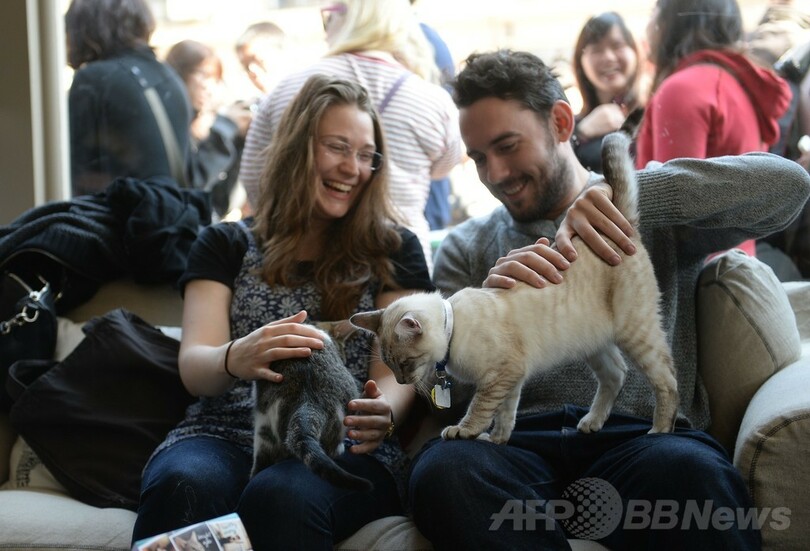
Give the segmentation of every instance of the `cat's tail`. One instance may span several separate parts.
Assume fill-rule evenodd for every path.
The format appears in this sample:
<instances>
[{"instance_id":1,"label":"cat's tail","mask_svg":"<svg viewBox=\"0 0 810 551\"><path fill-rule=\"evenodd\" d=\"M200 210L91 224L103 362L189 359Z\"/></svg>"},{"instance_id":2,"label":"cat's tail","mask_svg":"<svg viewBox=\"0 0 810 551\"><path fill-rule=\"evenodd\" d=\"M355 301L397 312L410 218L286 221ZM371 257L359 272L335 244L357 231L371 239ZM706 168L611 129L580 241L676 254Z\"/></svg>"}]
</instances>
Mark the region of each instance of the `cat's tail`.
<instances>
[{"instance_id":1,"label":"cat's tail","mask_svg":"<svg viewBox=\"0 0 810 551\"><path fill-rule=\"evenodd\" d=\"M638 188L635 173L635 166L629 150L632 138L624 131L618 131L606 135L602 144L602 164L603 174L607 183L613 188L613 202L618 209L633 226L637 228L639 223L638 202Z\"/></svg>"},{"instance_id":2,"label":"cat's tail","mask_svg":"<svg viewBox=\"0 0 810 551\"><path fill-rule=\"evenodd\" d=\"M297 457L313 472L323 479L341 488L363 491L369 491L373 489L373 484L365 478L351 474L335 462L324 450L317 435L310 416L302 412L291 419L286 441L287 447Z\"/></svg>"}]
</instances>

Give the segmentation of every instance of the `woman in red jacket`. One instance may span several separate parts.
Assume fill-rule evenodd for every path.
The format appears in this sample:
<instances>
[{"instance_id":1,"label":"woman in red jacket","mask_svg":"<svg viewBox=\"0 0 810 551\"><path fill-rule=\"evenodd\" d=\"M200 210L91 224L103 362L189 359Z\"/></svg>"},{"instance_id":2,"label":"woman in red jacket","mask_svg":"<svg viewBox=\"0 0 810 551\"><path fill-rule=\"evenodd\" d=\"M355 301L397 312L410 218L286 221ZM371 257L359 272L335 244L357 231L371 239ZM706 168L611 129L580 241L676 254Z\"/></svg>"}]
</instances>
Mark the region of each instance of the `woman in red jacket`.
<instances>
[{"instance_id":1,"label":"woman in red jacket","mask_svg":"<svg viewBox=\"0 0 810 551\"><path fill-rule=\"evenodd\" d=\"M681 157L706 158L765 150L779 138L778 120L787 108L792 95L788 84L774 73L755 64L742 54L743 27L737 0L658 0L647 28L651 59L655 66L653 90L637 140L637 167L645 167L649 161L665 161ZM740 247L753 256L754 242L746 242Z\"/></svg>"}]
</instances>

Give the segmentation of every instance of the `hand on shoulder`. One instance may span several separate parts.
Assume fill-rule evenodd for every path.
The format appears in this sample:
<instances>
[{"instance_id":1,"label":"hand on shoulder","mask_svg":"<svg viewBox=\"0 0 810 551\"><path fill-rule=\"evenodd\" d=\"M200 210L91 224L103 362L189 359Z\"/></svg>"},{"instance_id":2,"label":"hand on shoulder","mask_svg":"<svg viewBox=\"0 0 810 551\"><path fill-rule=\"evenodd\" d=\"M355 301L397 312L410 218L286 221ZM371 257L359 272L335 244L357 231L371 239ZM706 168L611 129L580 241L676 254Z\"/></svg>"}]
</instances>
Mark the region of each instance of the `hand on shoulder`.
<instances>
[{"instance_id":1,"label":"hand on shoulder","mask_svg":"<svg viewBox=\"0 0 810 551\"><path fill-rule=\"evenodd\" d=\"M621 258L606 241L606 237L618 245L627 255L635 254L635 247L630 238L634 233L634 229L612 202L612 190L608 184L600 183L588 187L578 196L569 208L555 236L557 249L572 263L578 257L572 242L574 235L578 236L600 257L611 265L616 265L621 262Z\"/></svg>"}]
</instances>

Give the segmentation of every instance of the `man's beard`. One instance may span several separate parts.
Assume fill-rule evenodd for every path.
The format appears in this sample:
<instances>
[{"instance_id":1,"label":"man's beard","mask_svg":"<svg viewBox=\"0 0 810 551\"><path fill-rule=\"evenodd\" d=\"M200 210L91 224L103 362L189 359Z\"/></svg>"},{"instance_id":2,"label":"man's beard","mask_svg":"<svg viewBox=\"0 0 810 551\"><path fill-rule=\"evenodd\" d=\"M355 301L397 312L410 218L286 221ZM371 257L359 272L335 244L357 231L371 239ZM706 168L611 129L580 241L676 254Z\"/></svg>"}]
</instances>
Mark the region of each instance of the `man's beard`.
<instances>
[{"instance_id":1,"label":"man's beard","mask_svg":"<svg viewBox=\"0 0 810 551\"><path fill-rule=\"evenodd\" d=\"M512 218L518 222L527 223L548 219L560 210L560 203L565 199L573 177L570 166L562 160L559 156L555 155L552 162L538 177L538 181L545 181L546 186L542 190L533 186L537 193L534 197L535 202L520 211L516 211L507 206Z\"/></svg>"}]
</instances>

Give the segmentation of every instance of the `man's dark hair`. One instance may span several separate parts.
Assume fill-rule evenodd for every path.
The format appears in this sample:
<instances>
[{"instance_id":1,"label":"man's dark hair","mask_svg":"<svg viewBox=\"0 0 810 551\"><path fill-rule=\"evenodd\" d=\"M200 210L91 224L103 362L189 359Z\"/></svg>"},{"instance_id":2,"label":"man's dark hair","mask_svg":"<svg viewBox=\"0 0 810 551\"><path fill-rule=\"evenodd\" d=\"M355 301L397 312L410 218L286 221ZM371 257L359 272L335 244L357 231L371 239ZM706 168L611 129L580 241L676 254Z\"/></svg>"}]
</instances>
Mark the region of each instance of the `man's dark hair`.
<instances>
[{"instance_id":1,"label":"man's dark hair","mask_svg":"<svg viewBox=\"0 0 810 551\"><path fill-rule=\"evenodd\" d=\"M548 115L555 102L559 100L568 101L560 83L550 67L532 53L502 49L494 52L472 54L465 60L465 66L453 83L455 104L460 108L468 106L483 98L494 97L505 100L516 100L535 112Z\"/></svg>"},{"instance_id":2,"label":"man's dark hair","mask_svg":"<svg viewBox=\"0 0 810 551\"><path fill-rule=\"evenodd\" d=\"M68 64L75 69L88 62L109 58L127 50L140 46L148 46L149 40L156 27L156 22L146 0L73 0L65 15L65 24L68 49Z\"/></svg>"}]
</instances>

